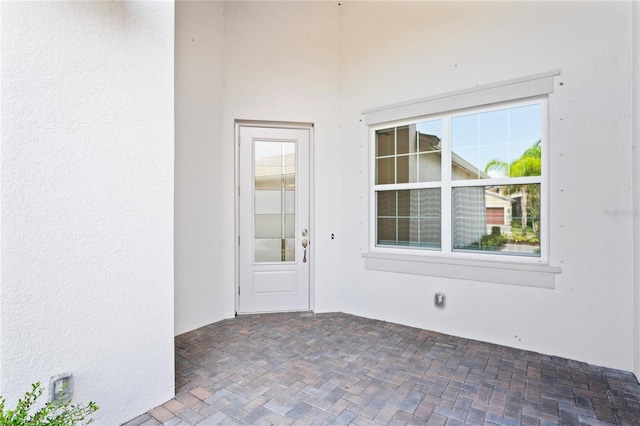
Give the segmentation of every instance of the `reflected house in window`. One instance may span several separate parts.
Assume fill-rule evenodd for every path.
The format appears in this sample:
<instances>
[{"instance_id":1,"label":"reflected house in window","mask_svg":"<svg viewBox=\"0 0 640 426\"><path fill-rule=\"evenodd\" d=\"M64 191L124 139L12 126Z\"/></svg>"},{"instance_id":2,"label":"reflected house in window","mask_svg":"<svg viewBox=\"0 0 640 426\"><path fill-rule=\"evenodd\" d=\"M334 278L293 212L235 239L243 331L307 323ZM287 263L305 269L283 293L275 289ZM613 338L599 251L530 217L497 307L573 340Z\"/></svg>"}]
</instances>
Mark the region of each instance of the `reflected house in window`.
<instances>
[{"instance_id":1,"label":"reflected house in window","mask_svg":"<svg viewBox=\"0 0 640 426\"><path fill-rule=\"evenodd\" d=\"M499 227L501 233L511 234L511 228L512 214L515 209L521 210L519 196L512 197L501 194L501 187L465 187L455 188L452 193L454 210L453 215L454 226L453 247L467 247L476 242L484 235L491 233L494 227ZM437 153L437 157L420 155L420 169L432 169L441 163L441 139L435 135L422 133L418 131L417 136L421 152L430 152ZM452 180L467 180L490 179L490 175L479 169L456 153L452 151Z\"/></svg>"},{"instance_id":2,"label":"reflected house in window","mask_svg":"<svg viewBox=\"0 0 640 426\"><path fill-rule=\"evenodd\" d=\"M296 155L295 154L289 154L273 156L257 159L255 163L255 189L280 189L282 179L285 179L287 190L293 190L295 185L295 165Z\"/></svg>"},{"instance_id":3,"label":"reflected house in window","mask_svg":"<svg viewBox=\"0 0 640 426\"><path fill-rule=\"evenodd\" d=\"M492 233L492 228L498 226L501 233L511 234L511 224L513 212L515 211L516 205L519 209L520 197L512 197L501 194L501 190L500 187L490 188L485 190L486 216L486 233Z\"/></svg>"}]
</instances>

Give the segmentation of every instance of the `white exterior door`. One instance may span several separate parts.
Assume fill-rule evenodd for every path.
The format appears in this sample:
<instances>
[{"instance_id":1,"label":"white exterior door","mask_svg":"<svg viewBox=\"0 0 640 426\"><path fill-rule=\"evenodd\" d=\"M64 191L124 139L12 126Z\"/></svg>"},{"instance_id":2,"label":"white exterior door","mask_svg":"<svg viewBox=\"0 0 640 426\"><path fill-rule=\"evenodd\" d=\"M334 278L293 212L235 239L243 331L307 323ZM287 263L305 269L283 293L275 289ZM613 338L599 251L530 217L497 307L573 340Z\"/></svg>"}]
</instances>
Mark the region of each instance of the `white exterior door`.
<instances>
[{"instance_id":1,"label":"white exterior door","mask_svg":"<svg viewBox=\"0 0 640 426\"><path fill-rule=\"evenodd\" d=\"M310 309L310 263L311 257L309 227L309 166L310 128L277 128L240 125L238 129L240 147L239 178L239 266L238 313L301 311Z\"/></svg>"}]
</instances>

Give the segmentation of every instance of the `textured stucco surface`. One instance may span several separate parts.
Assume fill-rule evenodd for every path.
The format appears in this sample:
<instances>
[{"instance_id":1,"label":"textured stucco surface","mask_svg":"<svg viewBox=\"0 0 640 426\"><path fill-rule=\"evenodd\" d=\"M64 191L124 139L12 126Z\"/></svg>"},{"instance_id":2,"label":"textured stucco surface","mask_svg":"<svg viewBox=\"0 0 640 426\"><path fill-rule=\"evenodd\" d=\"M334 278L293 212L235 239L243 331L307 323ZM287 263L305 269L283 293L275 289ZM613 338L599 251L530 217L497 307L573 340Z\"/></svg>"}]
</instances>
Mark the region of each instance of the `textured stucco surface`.
<instances>
[{"instance_id":1,"label":"textured stucco surface","mask_svg":"<svg viewBox=\"0 0 640 426\"><path fill-rule=\"evenodd\" d=\"M222 248L211 251L210 255L223 254L223 317L234 315L227 308L234 303L234 164L233 119L246 119L316 122L315 218L314 252L316 312L342 311L632 371L634 348L634 291L632 141L632 3L581 2L347 2L341 3L227 2L224 9L225 35L223 50L223 138L219 146L222 157ZM555 70L562 71L550 100L550 264L562 268L554 290L364 270L362 254L368 247L368 161L367 130L360 120L365 109ZM447 307L440 311L431 303L435 292L447 293Z\"/></svg>"},{"instance_id":2,"label":"textured stucco surface","mask_svg":"<svg viewBox=\"0 0 640 426\"><path fill-rule=\"evenodd\" d=\"M120 423L173 396L173 4L169 2L1 2L2 35L1 184L1 280L0 323L2 331L0 391L11 403L36 380L48 384L49 377L69 370L75 377L75 401L97 401L96 424L111 425Z\"/></svg>"},{"instance_id":3,"label":"textured stucco surface","mask_svg":"<svg viewBox=\"0 0 640 426\"><path fill-rule=\"evenodd\" d=\"M227 317L235 312L233 303L224 299L223 271L222 216L221 201L223 190L223 158L221 154L223 90L222 74L223 68L222 60L224 36L224 2L203 2L181 1L176 3L175 114L176 118L175 205L175 333L180 334Z\"/></svg>"},{"instance_id":4,"label":"textured stucco surface","mask_svg":"<svg viewBox=\"0 0 640 426\"><path fill-rule=\"evenodd\" d=\"M226 305L234 302L234 197L236 192L234 185L234 120L263 120L287 122L314 123L314 148L311 160L314 166L314 211L309 235L312 273L315 285L312 303L316 312L341 311L342 279L339 268L343 238L339 231L341 219L340 187L339 170L341 166L339 133L340 127L339 105L340 45L339 6L334 2L226 2L225 9L223 140L222 144L224 188L221 206L223 214L223 230L222 239L224 296ZM336 239L329 238L334 232Z\"/></svg>"},{"instance_id":5,"label":"textured stucco surface","mask_svg":"<svg viewBox=\"0 0 640 426\"><path fill-rule=\"evenodd\" d=\"M343 263L346 312L393 321L462 336L626 370L633 369L633 238L631 110L631 3L503 2L442 3L412 2L399 4L346 2L342 9L342 158L349 159L351 167L342 167L341 180L352 184L342 186L343 210L355 213L343 218L343 232L347 234ZM357 144L346 142L363 139L359 113L364 109L549 71L561 70L549 99L550 221L550 264L562 268L553 290L363 270L359 248L367 243L367 226L361 219L367 215L367 201L357 198L368 189L360 173L367 170L367 158ZM446 308L437 310L432 301L435 292L447 294Z\"/></svg>"}]
</instances>

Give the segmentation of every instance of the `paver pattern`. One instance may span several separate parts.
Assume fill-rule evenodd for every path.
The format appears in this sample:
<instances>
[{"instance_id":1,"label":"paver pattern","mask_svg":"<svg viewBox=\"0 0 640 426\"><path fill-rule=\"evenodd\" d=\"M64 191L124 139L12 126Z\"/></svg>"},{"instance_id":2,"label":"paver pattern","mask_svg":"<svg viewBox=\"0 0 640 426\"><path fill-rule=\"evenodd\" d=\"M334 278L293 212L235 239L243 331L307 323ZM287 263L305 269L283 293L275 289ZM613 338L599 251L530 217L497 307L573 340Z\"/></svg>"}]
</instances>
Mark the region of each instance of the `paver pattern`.
<instances>
[{"instance_id":1,"label":"paver pattern","mask_svg":"<svg viewBox=\"0 0 640 426\"><path fill-rule=\"evenodd\" d=\"M176 395L174 399L125 424L129 426L174 425L379 425L611 425L640 425L640 386L633 374L561 358L340 313L335 314L288 313L243 316L215 323L176 337Z\"/></svg>"}]
</instances>

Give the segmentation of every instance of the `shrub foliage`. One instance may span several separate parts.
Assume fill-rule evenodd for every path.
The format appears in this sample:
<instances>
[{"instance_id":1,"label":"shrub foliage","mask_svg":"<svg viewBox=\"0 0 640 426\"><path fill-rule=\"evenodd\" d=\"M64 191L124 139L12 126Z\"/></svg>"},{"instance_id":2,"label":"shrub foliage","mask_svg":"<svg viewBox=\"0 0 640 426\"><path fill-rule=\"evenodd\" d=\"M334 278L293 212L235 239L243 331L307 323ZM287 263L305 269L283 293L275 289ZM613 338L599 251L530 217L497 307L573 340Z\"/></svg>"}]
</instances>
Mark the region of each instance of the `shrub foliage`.
<instances>
[{"instance_id":1,"label":"shrub foliage","mask_svg":"<svg viewBox=\"0 0 640 426\"><path fill-rule=\"evenodd\" d=\"M60 403L48 402L39 409L35 410L33 407L38 397L43 393L43 389L39 382L32 385L32 390L26 392L24 396L18 400L15 410L5 410L5 399L0 396L0 426L66 426L87 425L94 420L88 417L99 408L93 401L85 405L77 404L73 404L69 401Z\"/></svg>"}]
</instances>

